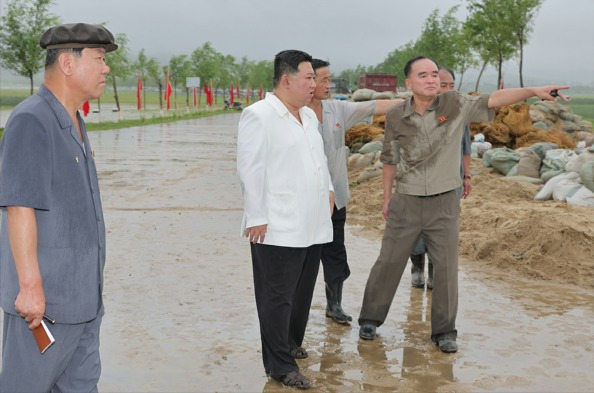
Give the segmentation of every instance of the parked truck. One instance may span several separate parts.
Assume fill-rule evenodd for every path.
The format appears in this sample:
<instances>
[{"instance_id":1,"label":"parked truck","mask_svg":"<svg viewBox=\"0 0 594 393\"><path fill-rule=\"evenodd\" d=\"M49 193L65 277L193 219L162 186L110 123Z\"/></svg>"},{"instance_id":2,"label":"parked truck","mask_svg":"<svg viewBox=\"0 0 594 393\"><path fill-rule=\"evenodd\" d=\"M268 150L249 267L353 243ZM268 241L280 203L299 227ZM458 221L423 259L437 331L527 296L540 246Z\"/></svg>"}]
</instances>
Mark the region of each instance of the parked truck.
<instances>
[{"instance_id":1,"label":"parked truck","mask_svg":"<svg viewBox=\"0 0 594 393\"><path fill-rule=\"evenodd\" d=\"M360 75L359 88L365 88L374 90L378 92L382 92L387 91L392 92L396 92L397 86L397 75L389 74L379 74L365 73Z\"/></svg>"}]
</instances>

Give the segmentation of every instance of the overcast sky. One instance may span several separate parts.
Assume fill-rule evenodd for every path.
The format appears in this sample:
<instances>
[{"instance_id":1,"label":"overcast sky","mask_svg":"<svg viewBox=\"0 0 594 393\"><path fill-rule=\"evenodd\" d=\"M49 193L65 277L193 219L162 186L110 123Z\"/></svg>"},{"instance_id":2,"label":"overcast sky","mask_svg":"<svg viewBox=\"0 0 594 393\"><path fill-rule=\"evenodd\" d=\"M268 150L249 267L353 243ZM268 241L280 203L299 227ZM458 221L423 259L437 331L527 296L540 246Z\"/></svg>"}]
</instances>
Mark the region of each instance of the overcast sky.
<instances>
[{"instance_id":1,"label":"overcast sky","mask_svg":"<svg viewBox=\"0 0 594 393\"><path fill-rule=\"evenodd\" d=\"M301 49L317 57L330 60L334 73L359 65L374 65L382 61L389 52L419 37L424 21L431 11L439 7L441 15L451 7L459 4L458 19L464 19L467 14L465 0L171 0L165 1L143 0L56 0L51 10L60 17L63 23L83 22L92 23L106 22L112 33L126 33L133 57L144 47L146 54L166 63L172 55L189 54L209 40L217 51L240 58L246 56L251 60L271 60L276 53L284 49ZM529 43L525 50L525 77L534 77L552 81L575 81L585 85L594 85L594 0L545 0L537 16ZM517 60L506 64L504 74L517 79Z\"/></svg>"}]
</instances>

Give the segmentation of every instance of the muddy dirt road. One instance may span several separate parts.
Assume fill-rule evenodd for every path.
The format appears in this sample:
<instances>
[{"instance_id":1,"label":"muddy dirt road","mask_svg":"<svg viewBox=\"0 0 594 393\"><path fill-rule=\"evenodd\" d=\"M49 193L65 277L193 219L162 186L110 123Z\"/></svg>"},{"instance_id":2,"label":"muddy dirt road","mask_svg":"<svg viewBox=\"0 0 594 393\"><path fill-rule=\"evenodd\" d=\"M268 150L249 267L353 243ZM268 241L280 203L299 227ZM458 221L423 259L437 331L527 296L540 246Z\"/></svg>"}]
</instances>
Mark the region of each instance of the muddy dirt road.
<instances>
[{"instance_id":1,"label":"muddy dirt road","mask_svg":"<svg viewBox=\"0 0 594 393\"><path fill-rule=\"evenodd\" d=\"M97 161L108 233L105 297L106 312L101 333L103 372L99 387L101 392L264 392L287 391L274 381L268 381L263 371L248 242L238 236L242 205L235 167L235 138L238 113L210 118L90 134ZM594 391L594 327L593 293L578 287L525 280L504 272L487 271L476 262L460 260L459 353L445 355L430 343L430 316L431 292L410 288L410 272L407 268L386 323L378 329L379 337L370 343L358 339L358 325L338 326L324 317L325 299L322 275L320 271L304 345L311 356L298 364L315 385L314 392L545 392ZM378 253L381 239L364 234L357 226L348 229L346 244L353 276L345 283L344 308L357 318L367 275Z\"/></svg>"}]
</instances>

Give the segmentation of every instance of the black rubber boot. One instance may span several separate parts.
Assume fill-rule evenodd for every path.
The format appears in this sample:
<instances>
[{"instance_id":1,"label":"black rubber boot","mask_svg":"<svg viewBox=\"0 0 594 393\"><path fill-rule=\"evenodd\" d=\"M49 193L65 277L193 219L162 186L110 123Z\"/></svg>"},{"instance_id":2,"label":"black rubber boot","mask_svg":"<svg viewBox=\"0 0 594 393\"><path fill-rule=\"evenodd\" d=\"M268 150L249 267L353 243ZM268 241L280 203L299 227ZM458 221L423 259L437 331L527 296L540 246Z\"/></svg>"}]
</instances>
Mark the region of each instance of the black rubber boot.
<instances>
[{"instance_id":1,"label":"black rubber boot","mask_svg":"<svg viewBox=\"0 0 594 393\"><path fill-rule=\"evenodd\" d=\"M431 258L429 256L428 259L428 272L427 285L427 289L432 290L433 288L433 262Z\"/></svg>"},{"instance_id":2,"label":"black rubber boot","mask_svg":"<svg viewBox=\"0 0 594 393\"><path fill-rule=\"evenodd\" d=\"M420 254L418 255L411 255L410 258L412 263L411 268L411 283L413 287L424 288L425 284L424 271L424 254Z\"/></svg>"},{"instance_id":3,"label":"black rubber boot","mask_svg":"<svg viewBox=\"0 0 594 393\"><path fill-rule=\"evenodd\" d=\"M347 324L352 321L352 317L346 314L343 310L341 306L343 282L332 284L325 283L327 301L326 316L333 319L336 322L340 324Z\"/></svg>"}]
</instances>

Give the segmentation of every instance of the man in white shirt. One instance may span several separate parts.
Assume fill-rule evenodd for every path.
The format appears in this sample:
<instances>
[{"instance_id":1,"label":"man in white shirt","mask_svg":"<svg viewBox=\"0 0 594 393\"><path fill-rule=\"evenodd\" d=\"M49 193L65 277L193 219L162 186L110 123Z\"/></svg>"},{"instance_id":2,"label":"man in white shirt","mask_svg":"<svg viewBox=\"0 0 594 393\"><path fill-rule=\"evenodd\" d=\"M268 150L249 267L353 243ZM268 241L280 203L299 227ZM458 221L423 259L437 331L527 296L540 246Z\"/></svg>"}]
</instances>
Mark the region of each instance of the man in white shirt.
<instances>
[{"instance_id":1,"label":"man in white shirt","mask_svg":"<svg viewBox=\"0 0 594 393\"><path fill-rule=\"evenodd\" d=\"M316 74L316 86L313 99L308 106L315 112L319 122L319 130L324 142L324 148L335 193L335 203L332 221L334 234L332 242L324 245L322 249L322 261L327 301L326 316L341 324L348 324L353 318L342 310L342 294L344 281L350 276L350 272L344 240L344 230L346 219L346 207L349 197L349 190L346 160L345 137L346 132L353 126L357 124L371 124L375 115L382 115L386 113L387 109L403 100L399 99L391 100L375 100L363 102L351 102L335 100L329 100L331 81L330 62L319 59L313 59L312 65Z\"/></svg>"},{"instance_id":2,"label":"man in white shirt","mask_svg":"<svg viewBox=\"0 0 594 393\"><path fill-rule=\"evenodd\" d=\"M315 113L306 106L312 99L315 86L311 55L300 51L288 50L277 53L274 63L274 91L266 95L265 99L250 106L243 111L238 128L237 164L244 201L242 232L250 240L254 277L254 287L260 325L263 361L266 373L286 386L303 389L311 387L310 381L300 373L295 358L307 358L307 352L301 347L306 327L321 256L322 244L332 241L331 211L334 205L333 190Z\"/></svg>"}]
</instances>

